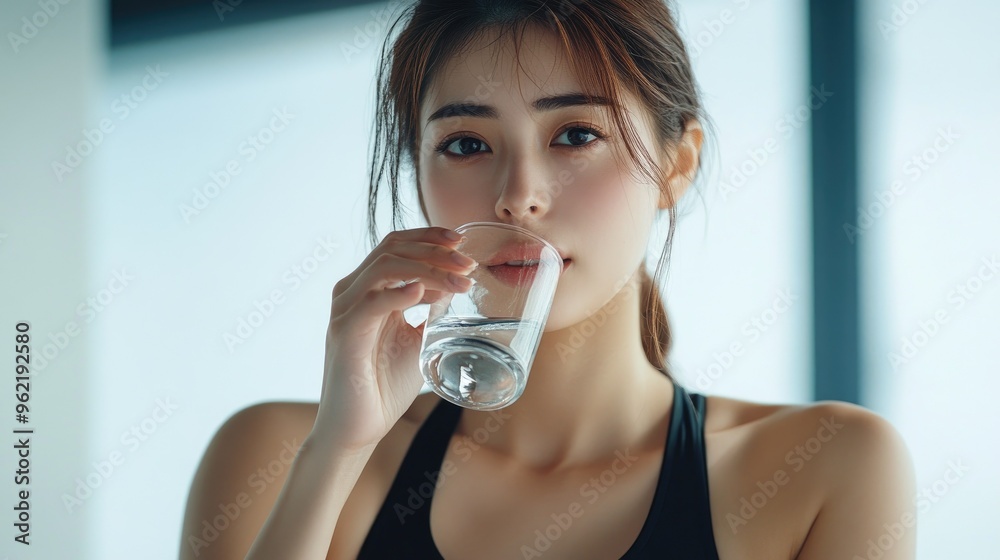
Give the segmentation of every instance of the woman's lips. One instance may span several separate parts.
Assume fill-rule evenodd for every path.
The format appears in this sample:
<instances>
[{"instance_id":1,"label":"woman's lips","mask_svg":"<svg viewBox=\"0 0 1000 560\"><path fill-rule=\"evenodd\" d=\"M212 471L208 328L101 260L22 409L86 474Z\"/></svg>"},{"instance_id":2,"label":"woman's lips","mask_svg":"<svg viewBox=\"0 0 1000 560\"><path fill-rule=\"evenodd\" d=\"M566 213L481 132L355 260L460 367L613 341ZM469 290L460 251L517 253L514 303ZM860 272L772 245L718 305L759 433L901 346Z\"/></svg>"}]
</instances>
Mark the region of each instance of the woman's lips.
<instances>
[{"instance_id":1,"label":"woman's lips","mask_svg":"<svg viewBox=\"0 0 1000 560\"><path fill-rule=\"evenodd\" d=\"M537 264L524 266L515 266L504 264L488 266L485 268L495 277L505 284L512 286L531 283L537 271ZM563 261L562 272L565 272L571 263L571 259L566 257Z\"/></svg>"}]
</instances>

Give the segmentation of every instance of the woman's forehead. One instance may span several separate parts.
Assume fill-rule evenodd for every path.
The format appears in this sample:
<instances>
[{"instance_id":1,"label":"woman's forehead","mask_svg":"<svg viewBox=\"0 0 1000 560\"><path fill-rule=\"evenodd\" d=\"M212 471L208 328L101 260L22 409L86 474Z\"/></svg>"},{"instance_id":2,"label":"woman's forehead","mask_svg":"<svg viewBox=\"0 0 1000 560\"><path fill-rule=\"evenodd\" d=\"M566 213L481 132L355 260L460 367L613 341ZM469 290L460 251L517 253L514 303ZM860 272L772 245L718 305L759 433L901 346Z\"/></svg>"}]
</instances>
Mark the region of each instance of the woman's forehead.
<instances>
[{"instance_id":1,"label":"woman's forehead","mask_svg":"<svg viewBox=\"0 0 1000 560\"><path fill-rule=\"evenodd\" d=\"M583 85L566 58L562 45L554 35L528 28L516 52L513 46L513 37L507 36L498 42L495 33L481 37L449 58L429 83L422 107L421 118L426 119L437 108L445 104L463 102L497 105L528 105L540 96L571 92L584 92Z\"/></svg>"}]
</instances>

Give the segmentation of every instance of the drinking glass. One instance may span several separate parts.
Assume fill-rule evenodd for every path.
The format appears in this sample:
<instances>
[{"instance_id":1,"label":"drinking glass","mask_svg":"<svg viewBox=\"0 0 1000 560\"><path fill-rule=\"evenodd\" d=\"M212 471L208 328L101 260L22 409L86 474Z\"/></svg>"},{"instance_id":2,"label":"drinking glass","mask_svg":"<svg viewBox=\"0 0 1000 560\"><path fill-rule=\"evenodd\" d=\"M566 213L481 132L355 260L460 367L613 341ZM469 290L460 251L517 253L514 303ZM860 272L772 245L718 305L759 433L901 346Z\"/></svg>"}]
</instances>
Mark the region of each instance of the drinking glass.
<instances>
[{"instance_id":1,"label":"drinking glass","mask_svg":"<svg viewBox=\"0 0 1000 560\"><path fill-rule=\"evenodd\" d=\"M552 303L563 264L561 257L552 245L529 230L505 224L489 222L471 222L454 229L467 238L454 248L478 262L478 267L467 276L475 282L466 293L450 293L430 306L419 353L420 369L425 380L438 395L455 404L475 410L494 410L510 405L523 393Z\"/></svg>"}]
</instances>

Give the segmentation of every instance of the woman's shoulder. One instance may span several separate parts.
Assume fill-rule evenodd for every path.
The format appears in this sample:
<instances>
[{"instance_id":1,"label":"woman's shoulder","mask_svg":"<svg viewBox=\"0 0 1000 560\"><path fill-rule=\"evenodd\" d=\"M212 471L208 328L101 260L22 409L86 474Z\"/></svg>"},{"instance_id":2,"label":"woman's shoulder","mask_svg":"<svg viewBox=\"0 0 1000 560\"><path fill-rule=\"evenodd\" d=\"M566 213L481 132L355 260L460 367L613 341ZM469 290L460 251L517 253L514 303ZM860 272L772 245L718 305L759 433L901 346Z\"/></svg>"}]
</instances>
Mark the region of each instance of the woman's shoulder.
<instances>
[{"instance_id":1,"label":"woman's shoulder","mask_svg":"<svg viewBox=\"0 0 1000 560\"><path fill-rule=\"evenodd\" d=\"M319 404L315 401L269 401L249 405L238 411L232 416L242 415L265 416L271 421L286 422L291 424L314 423ZM400 419L405 422L419 425L429 414L441 399L432 392L420 393Z\"/></svg>"},{"instance_id":2,"label":"woman's shoulder","mask_svg":"<svg viewBox=\"0 0 1000 560\"><path fill-rule=\"evenodd\" d=\"M831 488L838 483L844 466L857 459L857 454L882 449L877 455L884 459L898 462L899 457L886 456L905 450L901 435L889 421L877 413L860 405L838 400L825 400L809 403L769 403L713 395L707 396L704 429L706 441L716 441L715 457L718 461L730 456L742 464L756 464L761 466L761 472L775 472L783 469L797 472L812 464L815 487Z\"/></svg>"},{"instance_id":3,"label":"woman's shoulder","mask_svg":"<svg viewBox=\"0 0 1000 560\"><path fill-rule=\"evenodd\" d=\"M203 493L199 488L214 486L220 481L233 481L233 488L228 488L219 496L234 495L245 479L244 472L255 472L260 465L268 470L265 490L253 496L253 502L266 505L256 507L254 519L247 515L246 548L266 518L284 482L292 461L315 424L319 403L304 401L269 401L249 405L230 415L216 433L211 447L221 448L213 455L234 457L225 465L217 465L211 478L213 483L196 486L195 494ZM345 503L332 540L329 554L330 558L352 557L356 555L381 505L381 497L385 496L411 442L420 425L441 399L432 393L419 394L407 411L379 443L363 468L359 478ZM198 528L193 524L207 514L191 513L188 523L192 532ZM208 500L205 507L215 507L216 501Z\"/></svg>"},{"instance_id":4,"label":"woman's shoulder","mask_svg":"<svg viewBox=\"0 0 1000 560\"><path fill-rule=\"evenodd\" d=\"M269 401L250 405L231 415L226 424L237 424L243 426L243 432L254 432L266 427L267 432L290 442L290 445L297 448L311 431L315 423L319 403L314 401ZM380 469L386 463L393 463L395 459L403 460L398 451L406 448L418 429L441 399L433 392L419 394L405 413L376 447L368 466Z\"/></svg>"},{"instance_id":5,"label":"woman's shoulder","mask_svg":"<svg viewBox=\"0 0 1000 560\"><path fill-rule=\"evenodd\" d=\"M267 426L272 430L290 435L307 435L314 425L319 405L317 401L268 401L248 405L229 416L220 430L230 425L255 426ZM410 406L390 432L395 431L409 432L420 426L440 400L438 396L431 392L418 395ZM301 438L295 438L301 443Z\"/></svg>"},{"instance_id":6,"label":"woman's shoulder","mask_svg":"<svg viewBox=\"0 0 1000 560\"><path fill-rule=\"evenodd\" d=\"M319 403L306 401L271 401L251 405L234 414L227 423L235 423L244 426L240 431L250 437L256 432L257 445L275 447L277 441L288 443L287 447L296 451L311 432L316 420ZM387 488L403 460L406 452L420 427L440 400L433 392L419 394L412 404L375 448L363 470L358 485L361 489L374 489L375 495ZM367 492L362 490L354 500L366 500L364 496ZM264 432L268 436L260 437ZM352 501L348 506L356 505Z\"/></svg>"},{"instance_id":7,"label":"woman's shoulder","mask_svg":"<svg viewBox=\"0 0 1000 560\"><path fill-rule=\"evenodd\" d=\"M843 541L880 528L880 516L892 514L891 508L905 508L912 476L908 453L899 433L884 417L862 406L842 401L827 400L804 404L767 403L707 395L705 431L715 535L721 555L733 557L737 550L757 552L747 557L796 557L805 550L841 548ZM846 515L853 511L866 511L864 523L850 530L836 523L836 516L820 519L820 510ZM768 541L776 548L760 549Z\"/></svg>"},{"instance_id":8,"label":"woman's shoulder","mask_svg":"<svg viewBox=\"0 0 1000 560\"><path fill-rule=\"evenodd\" d=\"M375 448L362 474L363 483L377 478L377 485L391 481L415 435L434 407L442 399L432 392L419 394L412 404ZM264 418L274 432L290 437L297 437L300 443L310 432L314 425L319 406L319 402L274 401L251 406L237 414L253 414Z\"/></svg>"},{"instance_id":9,"label":"woman's shoulder","mask_svg":"<svg viewBox=\"0 0 1000 560\"><path fill-rule=\"evenodd\" d=\"M882 430L894 431L888 420L872 410L856 404L835 400L825 400L802 404L798 403L771 403L713 395L706 395L705 435L740 431L746 437L758 437L781 440L814 432L821 432L822 438L840 433L846 422L857 431L871 432Z\"/></svg>"}]
</instances>

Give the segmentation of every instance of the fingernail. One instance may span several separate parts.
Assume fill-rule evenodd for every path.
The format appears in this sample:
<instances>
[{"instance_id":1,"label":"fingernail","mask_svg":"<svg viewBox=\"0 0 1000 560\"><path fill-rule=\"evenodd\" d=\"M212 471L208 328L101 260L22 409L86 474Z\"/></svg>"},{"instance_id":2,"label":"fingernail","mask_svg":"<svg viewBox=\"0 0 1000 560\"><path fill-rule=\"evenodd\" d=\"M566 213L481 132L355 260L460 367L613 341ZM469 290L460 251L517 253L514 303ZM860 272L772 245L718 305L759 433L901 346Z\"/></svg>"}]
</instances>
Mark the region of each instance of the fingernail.
<instances>
[{"instance_id":1,"label":"fingernail","mask_svg":"<svg viewBox=\"0 0 1000 560\"><path fill-rule=\"evenodd\" d=\"M452 252L452 259L456 264L461 265L466 267L479 264L475 260L469 257L458 252Z\"/></svg>"},{"instance_id":2,"label":"fingernail","mask_svg":"<svg viewBox=\"0 0 1000 560\"><path fill-rule=\"evenodd\" d=\"M475 282L470 278L456 274L457 273L449 272L449 280L454 286L461 288L465 288L470 287Z\"/></svg>"},{"instance_id":3,"label":"fingernail","mask_svg":"<svg viewBox=\"0 0 1000 560\"><path fill-rule=\"evenodd\" d=\"M459 241L463 238L460 234L452 230L449 229L444 231L443 235L450 240L455 241Z\"/></svg>"}]
</instances>

